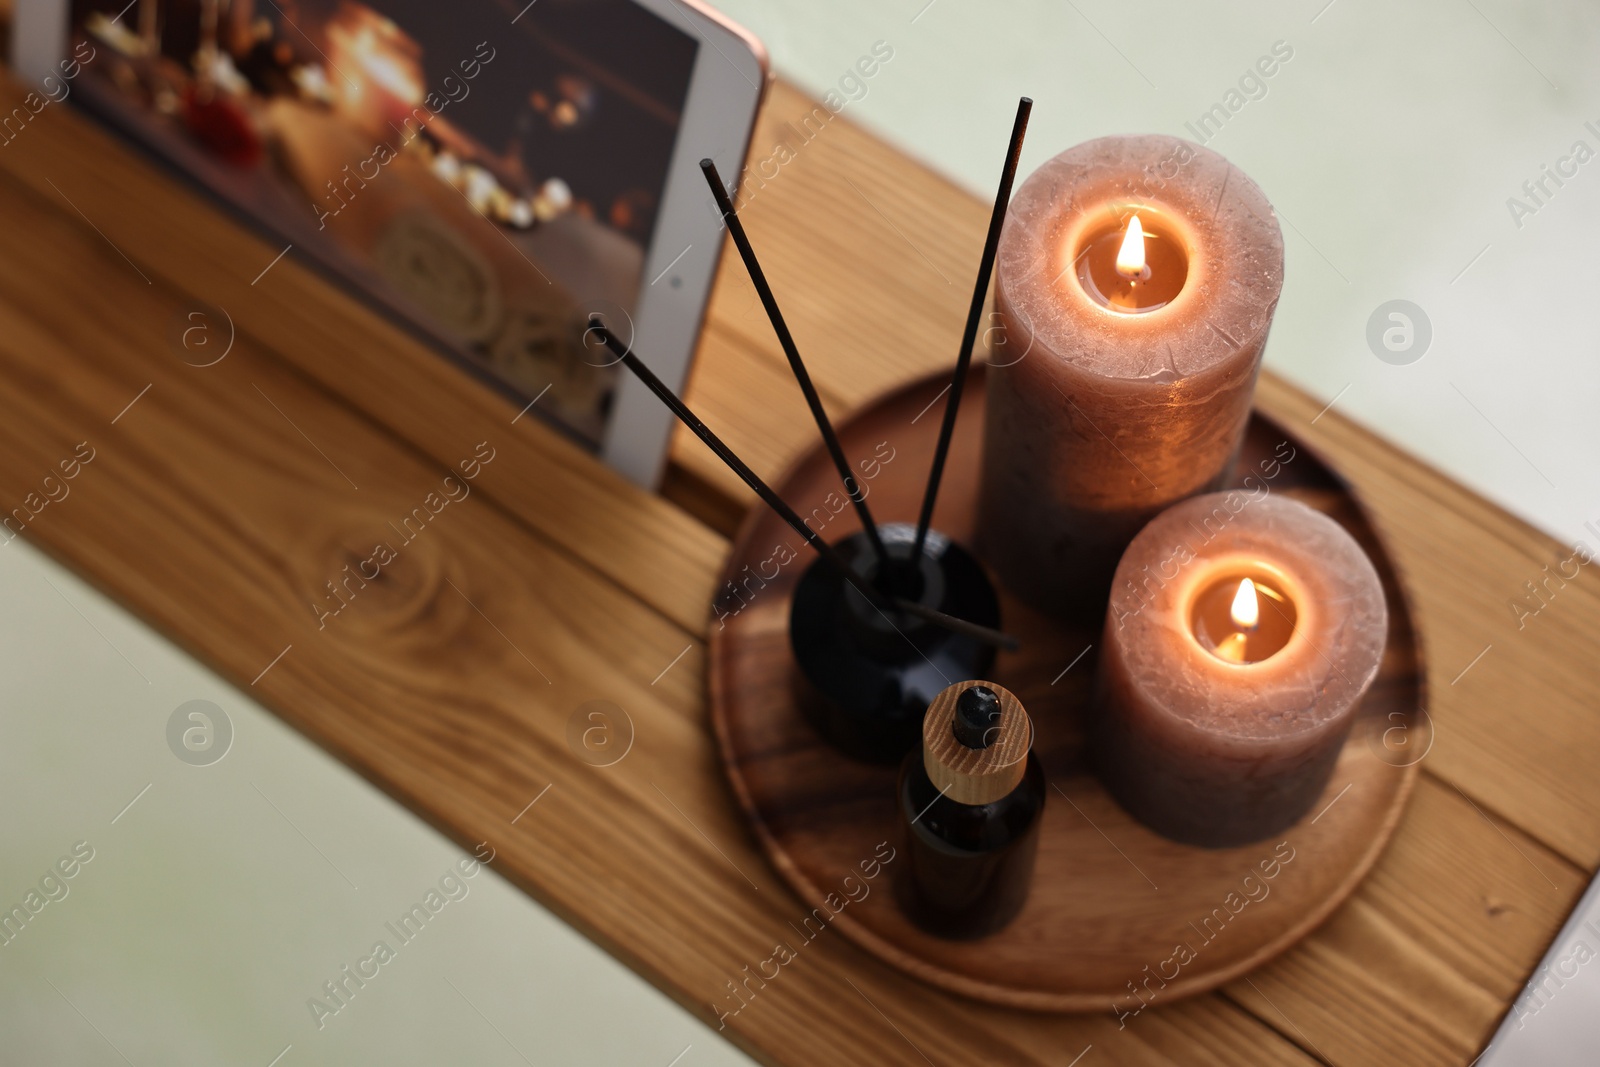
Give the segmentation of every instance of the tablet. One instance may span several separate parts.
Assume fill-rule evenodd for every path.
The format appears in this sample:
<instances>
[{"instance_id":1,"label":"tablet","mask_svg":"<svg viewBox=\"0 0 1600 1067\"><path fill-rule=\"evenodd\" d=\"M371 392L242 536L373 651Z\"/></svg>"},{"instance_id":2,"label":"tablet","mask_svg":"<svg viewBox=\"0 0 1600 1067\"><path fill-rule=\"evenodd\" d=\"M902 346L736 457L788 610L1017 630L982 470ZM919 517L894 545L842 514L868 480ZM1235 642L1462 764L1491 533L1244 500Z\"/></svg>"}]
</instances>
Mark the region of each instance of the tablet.
<instances>
[{"instance_id":1,"label":"tablet","mask_svg":"<svg viewBox=\"0 0 1600 1067\"><path fill-rule=\"evenodd\" d=\"M722 228L697 163L709 155L728 176L740 173L767 75L764 52L754 38L693 0L57 0L16 0L12 65L51 102L71 101L133 139L285 245L431 341L438 349L573 435L638 484L654 486L663 467L672 416L584 332L596 311L676 390L683 387L717 265Z\"/></svg>"}]
</instances>

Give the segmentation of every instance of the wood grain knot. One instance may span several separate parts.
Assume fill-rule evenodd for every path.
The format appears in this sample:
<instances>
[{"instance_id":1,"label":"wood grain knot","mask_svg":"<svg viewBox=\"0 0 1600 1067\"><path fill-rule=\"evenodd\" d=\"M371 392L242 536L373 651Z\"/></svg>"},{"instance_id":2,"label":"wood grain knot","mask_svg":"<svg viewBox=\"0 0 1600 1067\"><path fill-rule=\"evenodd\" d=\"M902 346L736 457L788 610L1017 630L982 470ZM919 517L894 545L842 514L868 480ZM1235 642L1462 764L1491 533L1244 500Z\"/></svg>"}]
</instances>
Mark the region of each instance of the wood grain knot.
<instances>
[{"instance_id":1,"label":"wood grain knot","mask_svg":"<svg viewBox=\"0 0 1600 1067\"><path fill-rule=\"evenodd\" d=\"M350 528L332 533L321 550L309 554L307 581L311 609L321 630L358 629L366 633L407 628L428 616L443 593L448 593L440 557L423 530L376 520L359 531Z\"/></svg>"}]
</instances>

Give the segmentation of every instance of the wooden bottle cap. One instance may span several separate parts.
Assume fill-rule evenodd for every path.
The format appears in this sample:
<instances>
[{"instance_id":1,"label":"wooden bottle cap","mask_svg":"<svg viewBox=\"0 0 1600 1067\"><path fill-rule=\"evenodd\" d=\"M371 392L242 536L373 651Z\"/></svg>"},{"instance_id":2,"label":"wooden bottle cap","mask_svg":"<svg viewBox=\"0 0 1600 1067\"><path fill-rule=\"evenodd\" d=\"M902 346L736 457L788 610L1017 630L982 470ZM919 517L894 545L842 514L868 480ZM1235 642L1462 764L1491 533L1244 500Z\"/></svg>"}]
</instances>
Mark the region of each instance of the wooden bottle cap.
<instances>
[{"instance_id":1,"label":"wooden bottle cap","mask_svg":"<svg viewBox=\"0 0 1600 1067\"><path fill-rule=\"evenodd\" d=\"M951 799L968 806L995 802L1013 791L1022 780L1032 741L1032 723L1020 701L1008 690L990 681L968 680L947 687L930 703L923 722L923 754L925 770L935 788ZM957 706L963 691L985 686L999 698L999 722L989 730L992 741L987 747L971 748L958 739L955 729Z\"/></svg>"}]
</instances>

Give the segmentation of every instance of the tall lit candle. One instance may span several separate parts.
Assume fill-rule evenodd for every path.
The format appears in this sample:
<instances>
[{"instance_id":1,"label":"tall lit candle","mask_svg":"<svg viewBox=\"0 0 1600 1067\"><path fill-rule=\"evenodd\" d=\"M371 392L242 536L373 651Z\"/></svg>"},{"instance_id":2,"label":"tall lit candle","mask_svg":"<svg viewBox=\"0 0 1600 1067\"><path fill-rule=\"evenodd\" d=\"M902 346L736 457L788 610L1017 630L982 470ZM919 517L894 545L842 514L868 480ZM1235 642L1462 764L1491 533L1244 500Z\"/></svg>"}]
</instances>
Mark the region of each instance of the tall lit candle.
<instances>
[{"instance_id":1,"label":"tall lit candle","mask_svg":"<svg viewBox=\"0 0 1600 1067\"><path fill-rule=\"evenodd\" d=\"M1343 527L1321 513L1288 498L1235 491L1199 496L1167 510L1133 538L1117 569L1104 634L1089 732L1094 762L1110 792L1137 818L1169 837L1196 845L1225 846L1265 838L1296 822L1322 792L1352 724L1360 700L1377 672L1387 638L1387 608L1380 580L1368 557Z\"/></svg>"},{"instance_id":2,"label":"tall lit candle","mask_svg":"<svg viewBox=\"0 0 1600 1067\"><path fill-rule=\"evenodd\" d=\"M1164 135L1104 138L1080 145L1047 161L1018 189L1000 245L996 268L995 301L999 329L992 334L983 476L976 545L1013 593L1052 614L1094 614L1103 610L1112 572L1124 547L1143 524L1173 502L1223 485L1243 436L1263 348L1282 285L1283 240L1272 208L1256 185L1214 151Z\"/></svg>"}]
</instances>

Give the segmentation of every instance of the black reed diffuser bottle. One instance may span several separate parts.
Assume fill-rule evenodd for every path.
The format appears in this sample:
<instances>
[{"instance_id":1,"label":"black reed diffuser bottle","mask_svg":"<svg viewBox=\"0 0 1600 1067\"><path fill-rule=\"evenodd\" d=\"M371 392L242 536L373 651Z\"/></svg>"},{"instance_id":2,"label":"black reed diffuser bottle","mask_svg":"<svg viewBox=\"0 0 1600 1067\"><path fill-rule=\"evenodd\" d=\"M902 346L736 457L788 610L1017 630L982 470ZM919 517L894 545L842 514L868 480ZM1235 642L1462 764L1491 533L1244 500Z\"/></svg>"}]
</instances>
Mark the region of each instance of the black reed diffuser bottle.
<instances>
[{"instance_id":1,"label":"black reed diffuser bottle","mask_svg":"<svg viewBox=\"0 0 1600 1067\"><path fill-rule=\"evenodd\" d=\"M893 764L918 745L925 710L951 679L987 676L996 656L993 643L948 629L893 607L874 604L825 560L819 558L800 577L791 606L789 632L791 648L800 672L799 704L818 731L843 753L872 762ZM887 570L864 531L838 542L834 547L863 582L882 591L889 598L920 604L943 614L993 629L1000 625L999 602L993 586L974 556L936 531L928 532L915 559L916 530L908 524L879 525Z\"/></svg>"},{"instance_id":2,"label":"black reed diffuser bottle","mask_svg":"<svg viewBox=\"0 0 1600 1067\"><path fill-rule=\"evenodd\" d=\"M932 933L951 938L977 938L1001 929L1020 912L1030 888L1046 791L1043 772L1032 752L1032 723L1016 696L990 681L966 681L946 688L929 706L924 722L922 750L908 754L900 772L897 800L905 860L896 867L895 888L900 905L912 921Z\"/></svg>"}]
</instances>

